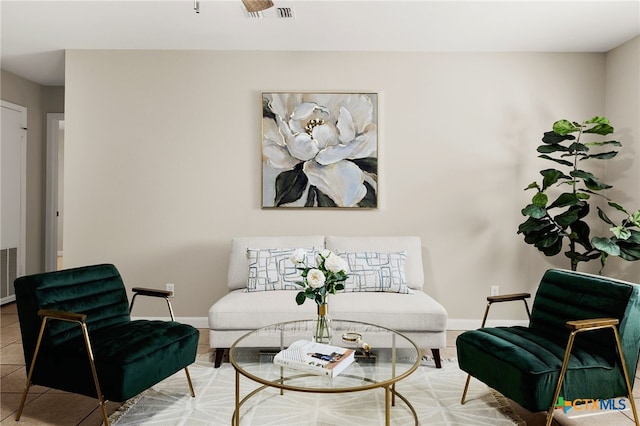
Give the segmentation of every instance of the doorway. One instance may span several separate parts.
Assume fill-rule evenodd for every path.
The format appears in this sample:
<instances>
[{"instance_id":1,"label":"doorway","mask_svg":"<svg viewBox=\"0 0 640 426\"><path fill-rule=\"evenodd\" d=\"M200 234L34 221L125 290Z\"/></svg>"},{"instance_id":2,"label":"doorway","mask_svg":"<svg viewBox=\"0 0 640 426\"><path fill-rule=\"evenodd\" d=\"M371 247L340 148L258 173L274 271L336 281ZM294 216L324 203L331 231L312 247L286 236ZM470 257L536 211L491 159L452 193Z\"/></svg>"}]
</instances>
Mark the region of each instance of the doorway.
<instances>
[{"instance_id":1,"label":"doorway","mask_svg":"<svg viewBox=\"0 0 640 426\"><path fill-rule=\"evenodd\" d=\"M64 189L64 113L47 113L47 120L46 176L45 239L45 271L54 271L63 268L63 234L64 212L63 207Z\"/></svg>"},{"instance_id":2,"label":"doorway","mask_svg":"<svg viewBox=\"0 0 640 426\"><path fill-rule=\"evenodd\" d=\"M27 132L27 108L1 100L1 137L0 160L0 196L1 200L0 215L0 304L4 304L15 300L14 279L25 274L26 216L26 154Z\"/></svg>"}]
</instances>

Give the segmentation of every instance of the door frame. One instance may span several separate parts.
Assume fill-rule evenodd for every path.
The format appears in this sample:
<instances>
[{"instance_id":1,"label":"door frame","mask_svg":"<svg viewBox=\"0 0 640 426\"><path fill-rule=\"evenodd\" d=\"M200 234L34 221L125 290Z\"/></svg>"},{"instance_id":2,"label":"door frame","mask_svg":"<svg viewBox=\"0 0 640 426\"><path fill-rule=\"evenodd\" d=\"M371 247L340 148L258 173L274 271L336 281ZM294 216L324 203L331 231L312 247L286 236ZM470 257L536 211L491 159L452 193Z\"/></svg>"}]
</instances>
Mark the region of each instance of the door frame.
<instances>
[{"instance_id":1,"label":"door frame","mask_svg":"<svg viewBox=\"0 0 640 426\"><path fill-rule=\"evenodd\" d=\"M58 160L59 150L59 122L64 120L64 113L47 113L46 163L46 190L45 213L45 271L53 271L57 270L57 260L58 252L57 248L58 232L58 180L59 164Z\"/></svg>"},{"instance_id":2,"label":"door frame","mask_svg":"<svg viewBox=\"0 0 640 426\"><path fill-rule=\"evenodd\" d=\"M21 195L20 206L20 229L20 245L17 258L18 263L17 267L16 276L19 277L25 275L26 271L26 223L27 219L26 214L26 193L27 187L26 183L27 175L27 145L28 141L27 128L27 107L12 103L4 100L0 100L0 106L19 112L21 117L20 121L20 125L22 129L21 158L21 176L20 191ZM11 295L1 301L4 303L15 300L15 295Z\"/></svg>"}]
</instances>

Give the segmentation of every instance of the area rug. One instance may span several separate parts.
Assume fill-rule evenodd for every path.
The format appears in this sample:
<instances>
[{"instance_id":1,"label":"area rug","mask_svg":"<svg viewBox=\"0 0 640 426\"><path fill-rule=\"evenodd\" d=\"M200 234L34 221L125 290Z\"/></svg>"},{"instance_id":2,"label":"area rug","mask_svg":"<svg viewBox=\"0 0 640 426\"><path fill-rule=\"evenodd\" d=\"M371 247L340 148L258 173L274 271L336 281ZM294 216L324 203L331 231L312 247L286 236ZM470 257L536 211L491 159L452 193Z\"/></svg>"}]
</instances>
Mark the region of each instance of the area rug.
<instances>
[{"instance_id":1,"label":"area rug","mask_svg":"<svg viewBox=\"0 0 640 426\"><path fill-rule=\"evenodd\" d=\"M233 367L226 363L216 370L207 356L199 356L195 364L189 367L196 395L195 399L190 397L184 372L180 372L126 403L110 417L111 424L120 426L133 425L230 425L234 408L235 376ZM525 425L524 421L511 411L508 402L473 378L466 404L460 405L460 399L466 376L458 367L458 363L454 360L443 360L443 368L437 370L431 362L426 361L410 376L397 384L397 390L411 402L417 413L420 424L429 425ZM240 425L341 425L384 425L384 391L380 389L349 393L323 395L286 391L283 396L275 389L265 389L252 397L241 408ZM404 403L397 398L395 406L391 408L391 424L396 425L414 424L413 416ZM259 386L255 383L243 377L241 384L241 397Z\"/></svg>"}]
</instances>

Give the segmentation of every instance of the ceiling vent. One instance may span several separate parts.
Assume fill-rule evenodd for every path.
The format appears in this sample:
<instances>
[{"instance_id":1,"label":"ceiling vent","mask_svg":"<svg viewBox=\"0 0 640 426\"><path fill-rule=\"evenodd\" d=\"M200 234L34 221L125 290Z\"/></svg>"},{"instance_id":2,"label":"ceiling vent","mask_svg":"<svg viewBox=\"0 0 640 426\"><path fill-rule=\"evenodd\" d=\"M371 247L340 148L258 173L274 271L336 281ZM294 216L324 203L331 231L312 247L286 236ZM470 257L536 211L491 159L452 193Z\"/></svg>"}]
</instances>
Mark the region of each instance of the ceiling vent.
<instances>
[{"instance_id":1,"label":"ceiling vent","mask_svg":"<svg viewBox=\"0 0 640 426\"><path fill-rule=\"evenodd\" d=\"M277 7L276 10L278 18L289 19L295 19L294 11L293 8L289 7Z\"/></svg>"},{"instance_id":2,"label":"ceiling vent","mask_svg":"<svg viewBox=\"0 0 640 426\"><path fill-rule=\"evenodd\" d=\"M242 10L246 18L251 19L295 19L295 12L293 7L280 7L270 8L264 11L252 12L247 11L243 6Z\"/></svg>"}]
</instances>

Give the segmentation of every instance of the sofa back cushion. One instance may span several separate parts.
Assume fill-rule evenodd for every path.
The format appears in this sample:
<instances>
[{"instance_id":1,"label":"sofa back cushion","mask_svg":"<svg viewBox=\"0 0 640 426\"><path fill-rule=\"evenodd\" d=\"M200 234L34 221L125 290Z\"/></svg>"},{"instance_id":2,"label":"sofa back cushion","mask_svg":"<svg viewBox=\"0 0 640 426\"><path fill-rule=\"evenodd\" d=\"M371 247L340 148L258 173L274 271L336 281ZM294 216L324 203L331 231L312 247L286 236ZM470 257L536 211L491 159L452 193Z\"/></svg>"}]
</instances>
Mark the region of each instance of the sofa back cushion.
<instances>
[{"instance_id":1,"label":"sofa back cushion","mask_svg":"<svg viewBox=\"0 0 640 426\"><path fill-rule=\"evenodd\" d=\"M242 289L247 288L249 276L249 262L247 250L250 248L255 249L277 249L279 248L292 249L300 248L311 249L315 247L324 247L324 236L258 236L250 237L237 237L232 239L228 273L227 285L230 290Z\"/></svg>"},{"instance_id":2,"label":"sofa back cushion","mask_svg":"<svg viewBox=\"0 0 640 426\"><path fill-rule=\"evenodd\" d=\"M368 252L389 253L406 252L405 271L406 283L409 288L421 290L424 285L424 275L422 257L422 247L420 238L416 236L386 236L378 237L374 236L356 237L327 236L325 242L326 248L337 253L352 252Z\"/></svg>"}]
</instances>

